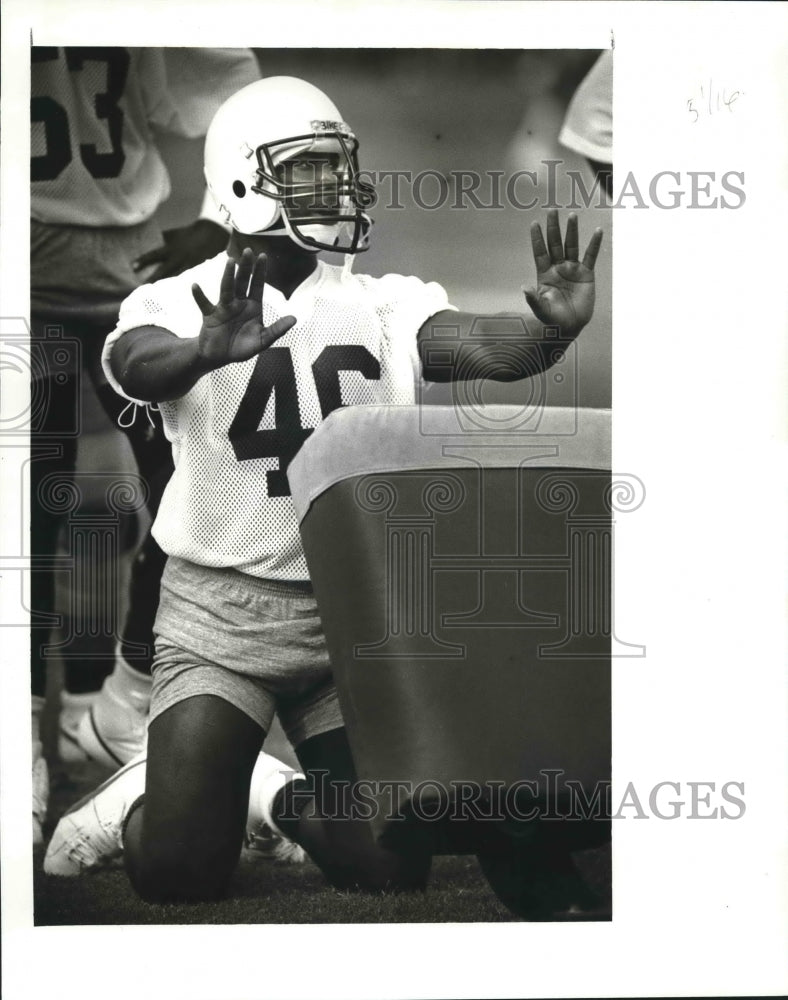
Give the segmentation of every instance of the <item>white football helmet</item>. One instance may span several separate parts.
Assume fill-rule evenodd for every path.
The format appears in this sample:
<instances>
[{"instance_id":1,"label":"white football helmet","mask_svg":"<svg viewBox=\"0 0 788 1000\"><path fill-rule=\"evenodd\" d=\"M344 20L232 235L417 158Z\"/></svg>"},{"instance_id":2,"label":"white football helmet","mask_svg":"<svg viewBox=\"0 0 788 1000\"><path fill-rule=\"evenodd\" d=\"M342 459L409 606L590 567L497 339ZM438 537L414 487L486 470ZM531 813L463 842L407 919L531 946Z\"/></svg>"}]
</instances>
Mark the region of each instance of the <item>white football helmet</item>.
<instances>
[{"instance_id":1,"label":"white football helmet","mask_svg":"<svg viewBox=\"0 0 788 1000\"><path fill-rule=\"evenodd\" d=\"M331 100L319 89L306 81L285 76L264 79L250 84L229 98L216 113L206 136L204 169L207 185L224 219L236 230L246 234L287 236L304 249L354 254L368 249L371 220L365 210L375 202L374 187L360 179L357 157L358 141Z\"/></svg>"}]
</instances>

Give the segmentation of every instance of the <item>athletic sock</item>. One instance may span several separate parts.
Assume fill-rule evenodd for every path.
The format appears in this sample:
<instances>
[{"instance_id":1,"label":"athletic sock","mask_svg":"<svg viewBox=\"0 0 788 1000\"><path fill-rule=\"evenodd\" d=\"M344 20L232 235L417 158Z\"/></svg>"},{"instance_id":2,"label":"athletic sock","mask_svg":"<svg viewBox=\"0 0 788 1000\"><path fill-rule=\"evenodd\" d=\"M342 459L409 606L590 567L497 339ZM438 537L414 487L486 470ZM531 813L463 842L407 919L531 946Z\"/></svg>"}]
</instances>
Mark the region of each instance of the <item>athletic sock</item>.
<instances>
[{"instance_id":1,"label":"athletic sock","mask_svg":"<svg viewBox=\"0 0 788 1000\"><path fill-rule=\"evenodd\" d=\"M275 793L271 802L270 813L276 827L279 831L292 840L296 839L302 811L306 805L314 800L314 791L313 782L300 775L281 786Z\"/></svg>"},{"instance_id":2,"label":"athletic sock","mask_svg":"<svg viewBox=\"0 0 788 1000\"><path fill-rule=\"evenodd\" d=\"M147 714L150 703L152 680L151 676L134 669L118 652L116 656L115 665L112 673L105 682L106 693L114 700L131 707L142 714Z\"/></svg>"},{"instance_id":3,"label":"athletic sock","mask_svg":"<svg viewBox=\"0 0 788 1000\"><path fill-rule=\"evenodd\" d=\"M264 821L276 834L289 836L279 824L279 807L282 792L294 786L307 784L302 774L288 770L284 764L281 771L273 771L266 759L267 755L261 754L251 778L247 826L255 827Z\"/></svg>"},{"instance_id":4,"label":"athletic sock","mask_svg":"<svg viewBox=\"0 0 788 1000\"><path fill-rule=\"evenodd\" d=\"M60 715L62 724L76 723L81 716L90 708L99 691L94 691L83 693L74 693L63 689L60 696L61 706Z\"/></svg>"}]
</instances>

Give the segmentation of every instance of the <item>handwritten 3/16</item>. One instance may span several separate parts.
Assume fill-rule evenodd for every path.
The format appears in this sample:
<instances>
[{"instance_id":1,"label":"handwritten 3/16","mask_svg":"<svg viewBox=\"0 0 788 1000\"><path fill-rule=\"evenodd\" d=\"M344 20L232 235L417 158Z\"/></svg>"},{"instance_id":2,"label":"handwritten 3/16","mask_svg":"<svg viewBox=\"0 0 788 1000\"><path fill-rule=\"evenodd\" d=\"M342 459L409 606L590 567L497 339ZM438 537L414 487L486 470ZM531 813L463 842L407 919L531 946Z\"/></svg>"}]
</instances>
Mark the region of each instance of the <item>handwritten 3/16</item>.
<instances>
[{"instance_id":1,"label":"handwritten 3/16","mask_svg":"<svg viewBox=\"0 0 788 1000\"><path fill-rule=\"evenodd\" d=\"M692 123L696 122L704 115L713 116L719 113L732 112L734 104L744 95L744 91L734 90L729 92L727 88L715 85L710 77L708 84L699 85L699 96L693 96L687 100L687 109L692 118Z\"/></svg>"}]
</instances>

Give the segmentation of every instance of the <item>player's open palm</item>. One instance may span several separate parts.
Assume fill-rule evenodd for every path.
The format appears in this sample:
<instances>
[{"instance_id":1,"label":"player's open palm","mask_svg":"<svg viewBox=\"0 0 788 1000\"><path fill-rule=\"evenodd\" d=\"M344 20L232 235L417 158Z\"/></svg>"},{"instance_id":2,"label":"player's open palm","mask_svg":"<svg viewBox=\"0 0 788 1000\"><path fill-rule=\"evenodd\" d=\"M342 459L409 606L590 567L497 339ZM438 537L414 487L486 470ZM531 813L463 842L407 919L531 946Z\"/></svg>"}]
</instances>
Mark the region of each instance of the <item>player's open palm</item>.
<instances>
[{"instance_id":1,"label":"player's open palm","mask_svg":"<svg viewBox=\"0 0 788 1000\"><path fill-rule=\"evenodd\" d=\"M562 241L558 211L549 211L547 218L547 243L538 222L531 225L531 239L537 273L537 288L525 290L526 299L536 318L546 325L558 326L565 335L575 334L587 324L593 313L595 294L594 268L602 238L602 229L595 229L581 262L579 258L578 217L570 213L566 228L566 239Z\"/></svg>"},{"instance_id":2,"label":"player's open palm","mask_svg":"<svg viewBox=\"0 0 788 1000\"><path fill-rule=\"evenodd\" d=\"M251 250L246 248L237 267L233 259L228 259L221 281L219 302L215 305L210 302L198 284L192 285L192 294L203 315L203 321L199 336L199 355L212 370L230 363L244 361L260 353L288 331L297 322L294 316L282 317L269 326L264 326L262 318L262 303L266 272L266 259L263 253L256 258Z\"/></svg>"}]
</instances>

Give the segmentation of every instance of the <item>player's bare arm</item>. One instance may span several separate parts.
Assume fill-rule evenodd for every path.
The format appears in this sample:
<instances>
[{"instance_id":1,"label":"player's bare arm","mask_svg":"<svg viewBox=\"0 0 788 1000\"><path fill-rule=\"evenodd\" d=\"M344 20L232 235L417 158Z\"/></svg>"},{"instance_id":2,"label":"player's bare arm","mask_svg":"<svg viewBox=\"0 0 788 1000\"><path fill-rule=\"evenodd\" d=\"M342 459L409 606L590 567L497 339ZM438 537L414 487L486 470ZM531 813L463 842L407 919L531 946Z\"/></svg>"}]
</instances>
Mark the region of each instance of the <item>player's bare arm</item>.
<instances>
[{"instance_id":1,"label":"player's bare arm","mask_svg":"<svg viewBox=\"0 0 788 1000\"><path fill-rule=\"evenodd\" d=\"M503 381L514 381L544 371L556 361L555 338L545 338L540 330L529 340L500 340L491 337L488 345L480 344L476 316L470 313L444 311L431 317L419 330L419 347L424 377L431 381L442 382L479 377L482 371L485 378ZM579 258L579 240L577 216L570 213L563 240L557 211L550 211L547 216L546 241L540 224L536 222L531 225L531 239L537 278L536 287L525 290L526 300L536 319L545 327L559 328L561 344L565 345L578 336L593 314L595 295L594 269L603 234L601 229L595 229L581 262ZM459 328L459 336L450 340L436 336L436 329ZM512 333L522 332L521 317L513 317Z\"/></svg>"},{"instance_id":2,"label":"player's bare arm","mask_svg":"<svg viewBox=\"0 0 788 1000\"><path fill-rule=\"evenodd\" d=\"M262 302L266 279L266 258L264 254L256 256L248 248L243 251L239 264L228 258L221 281L219 301L213 305L197 283L192 286L192 295L204 318L198 338L180 339L169 331L156 327L143 327L128 331L114 345L110 359L111 370L126 393L136 399L159 402L181 398L205 374L229 364L245 361L259 354L287 332L297 322L294 316L284 316L267 328L262 322Z\"/></svg>"}]
</instances>

